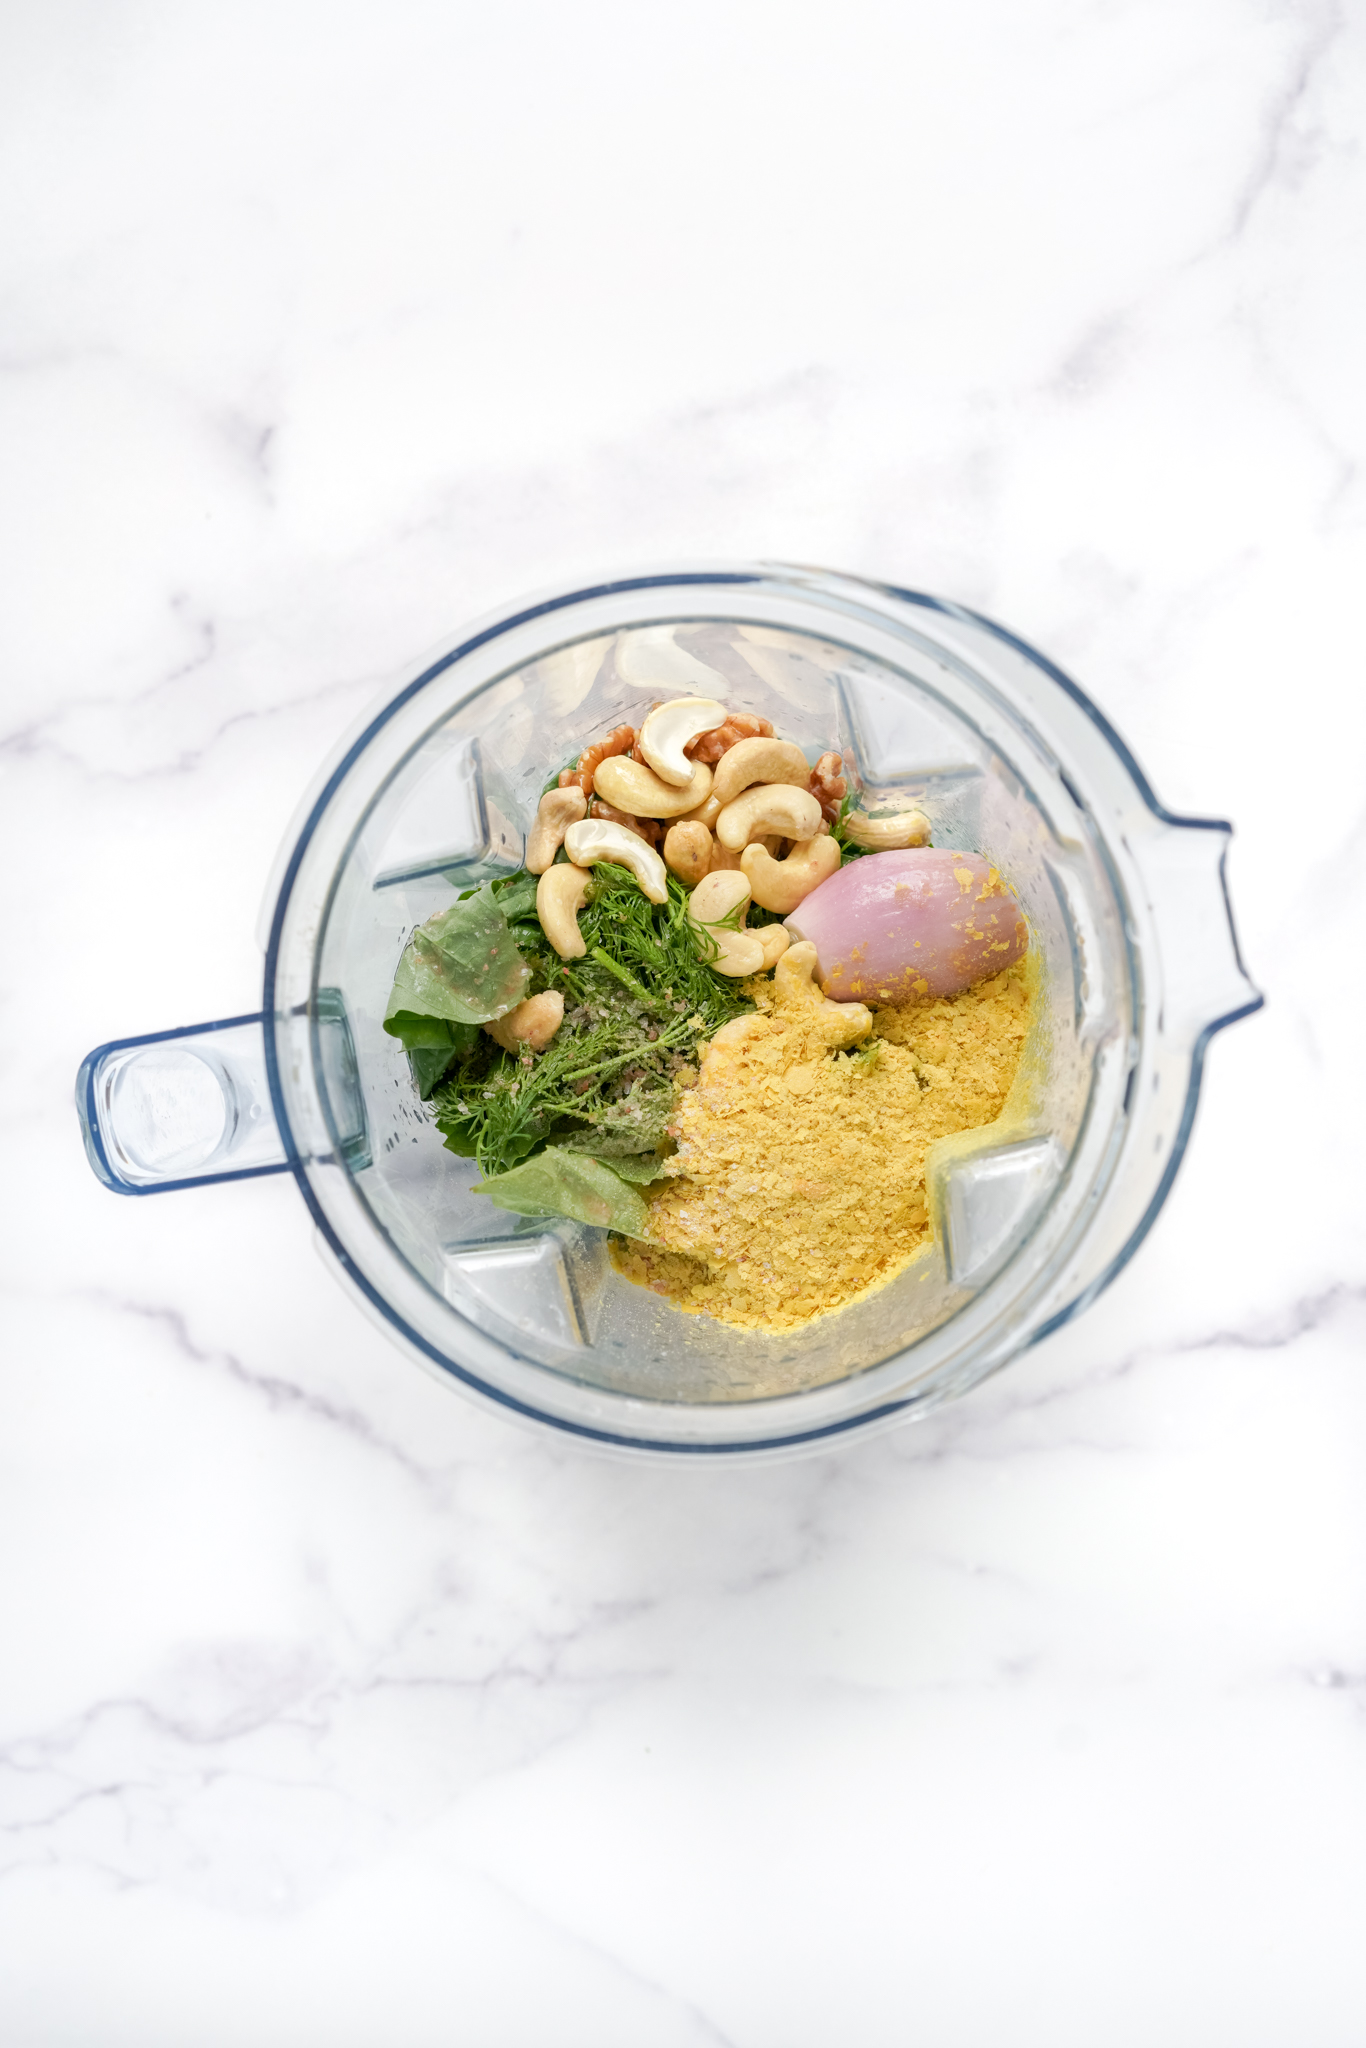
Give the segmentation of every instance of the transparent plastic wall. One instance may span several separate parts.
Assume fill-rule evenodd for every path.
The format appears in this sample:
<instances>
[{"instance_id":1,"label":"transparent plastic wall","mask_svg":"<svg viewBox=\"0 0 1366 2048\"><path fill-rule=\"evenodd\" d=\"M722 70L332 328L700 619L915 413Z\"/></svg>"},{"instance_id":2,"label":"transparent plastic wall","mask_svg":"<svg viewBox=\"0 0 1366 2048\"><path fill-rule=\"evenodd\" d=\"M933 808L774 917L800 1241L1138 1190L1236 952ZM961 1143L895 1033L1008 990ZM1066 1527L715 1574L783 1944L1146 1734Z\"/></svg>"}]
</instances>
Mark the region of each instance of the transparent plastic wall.
<instances>
[{"instance_id":1,"label":"transparent plastic wall","mask_svg":"<svg viewBox=\"0 0 1366 2048\"><path fill-rule=\"evenodd\" d=\"M579 639L491 680L411 742L375 790L341 855L317 936L313 1007L324 1017L341 1009L349 1029L345 1074L317 1056L314 1071L333 1155L346 1151L347 1171L378 1235L427 1291L426 1336L459 1356L461 1327L474 1326L526 1363L607 1393L672 1404L773 1400L860 1374L916 1346L975 1301L1044 1227L1055 1195L1082 1154L1095 1172L1119 1112L1133 1055L1135 990L1114 877L1065 784L1013 725L984 718L980 681L932 643L903 647L895 664L837 642L754 621L683 620ZM546 777L618 722L638 723L659 689L661 657L682 689L707 687L733 707L760 713L809 754L839 750L869 809L915 803L930 817L935 845L980 850L1002 869L1025 907L1042 971L1027 1065L1031 1079L1008 1121L944 1146L930 1164L936 1243L885 1288L803 1331L767 1338L681 1313L613 1272L603 1233L575 1224L514 1218L471 1191L477 1168L448 1152L413 1087L403 1050L381 1027L395 966L413 928L452 899L453 888L520 866L525 835ZM928 1346L923 1370L937 1370L943 1352Z\"/></svg>"}]
</instances>

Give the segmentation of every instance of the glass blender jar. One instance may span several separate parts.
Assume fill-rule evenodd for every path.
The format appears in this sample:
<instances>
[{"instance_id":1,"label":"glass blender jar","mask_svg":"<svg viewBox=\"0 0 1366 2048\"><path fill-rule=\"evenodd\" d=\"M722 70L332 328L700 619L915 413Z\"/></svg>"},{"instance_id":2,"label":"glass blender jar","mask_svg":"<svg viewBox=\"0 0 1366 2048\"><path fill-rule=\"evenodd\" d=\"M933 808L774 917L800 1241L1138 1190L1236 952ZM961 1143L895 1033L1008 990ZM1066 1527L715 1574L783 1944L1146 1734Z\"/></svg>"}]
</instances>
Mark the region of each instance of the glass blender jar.
<instances>
[{"instance_id":1,"label":"glass blender jar","mask_svg":"<svg viewBox=\"0 0 1366 2048\"><path fill-rule=\"evenodd\" d=\"M1025 642L983 618L932 596L825 572L762 565L668 569L549 594L483 621L370 710L316 777L281 852L263 913L264 987L259 1013L100 1046L81 1064L76 1100L90 1163L109 1188L134 1196L272 1172L292 1172L335 1272L400 1347L448 1381L514 1414L620 1449L690 1456L780 1453L892 1422L969 1387L1079 1312L1134 1254L1166 1197L1189 1139L1208 1039L1262 1002L1241 966L1223 877L1229 825L1167 814L1122 740L1080 689ZM546 775L616 724L635 723L672 684L658 680L660 647L681 676L709 672L729 707L759 713L809 754L838 751L867 808L916 806L930 817L935 845L984 853L1019 893L1041 962L1029 1117L958 1144L930 1179L934 1246L877 1291L797 1331L767 1337L679 1311L613 1271L604 1232L574 1222L513 1217L471 1192L476 1166L447 1152L382 1021L397 961L411 930L475 881L516 870Z\"/></svg>"}]
</instances>

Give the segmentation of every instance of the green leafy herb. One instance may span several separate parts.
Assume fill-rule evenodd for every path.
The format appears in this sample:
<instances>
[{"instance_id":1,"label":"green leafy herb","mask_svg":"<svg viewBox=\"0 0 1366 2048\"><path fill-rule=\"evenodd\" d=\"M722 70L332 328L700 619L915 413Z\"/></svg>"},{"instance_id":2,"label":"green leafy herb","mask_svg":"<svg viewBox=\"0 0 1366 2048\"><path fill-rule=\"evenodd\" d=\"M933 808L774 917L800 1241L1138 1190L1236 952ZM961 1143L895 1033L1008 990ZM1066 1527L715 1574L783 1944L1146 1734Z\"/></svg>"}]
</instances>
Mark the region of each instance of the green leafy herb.
<instances>
[{"instance_id":1,"label":"green leafy herb","mask_svg":"<svg viewBox=\"0 0 1366 2048\"><path fill-rule=\"evenodd\" d=\"M469 892L416 933L401 962L385 1025L407 1047L420 1095L431 1100L437 1126L450 1151L476 1160L483 1176L476 1190L519 1213L568 1215L633 1234L642 1231L647 1207L636 1189L661 1173L680 1083L698 1040L751 1007L736 982L714 974L700 953L716 954L715 941L688 920L688 891L671 875L667 902L653 906L624 866L598 867L579 924L588 950L582 958L562 961L546 940L534 912L537 878L521 872ZM509 1053L476 1026L529 994L557 989L565 1001L564 1023L543 1053Z\"/></svg>"},{"instance_id":2,"label":"green leafy herb","mask_svg":"<svg viewBox=\"0 0 1366 2048\"><path fill-rule=\"evenodd\" d=\"M623 1180L636 1184L649 1184L663 1177L665 1162L658 1154L640 1155L626 1155L604 1154L603 1147L597 1147L591 1156L598 1158Z\"/></svg>"},{"instance_id":3,"label":"green leafy herb","mask_svg":"<svg viewBox=\"0 0 1366 2048\"><path fill-rule=\"evenodd\" d=\"M681 1005L701 1019L701 1031L706 1036L753 1007L736 982L714 974L699 955L699 945L707 946L713 959L720 949L688 917L689 893L674 875L668 875L668 901L663 905L651 905L625 867L606 864L598 869L590 902L579 915L580 928L593 958L600 947L618 967L627 969L642 990L648 990L652 1013L665 1018ZM578 969L580 962L563 963L565 970Z\"/></svg>"},{"instance_id":4,"label":"green leafy herb","mask_svg":"<svg viewBox=\"0 0 1366 2048\"><path fill-rule=\"evenodd\" d=\"M492 884L485 883L418 928L401 957L384 1022L391 1035L404 1038L395 1021L404 1014L444 1019L459 1024L476 1025L503 1015L525 997L531 977Z\"/></svg>"},{"instance_id":5,"label":"green leafy herb","mask_svg":"<svg viewBox=\"0 0 1366 2048\"><path fill-rule=\"evenodd\" d=\"M468 1053L478 1041L478 1025L455 1023L448 1018L402 1010L387 1016L384 1027L402 1042L406 1050L445 1048L449 1058L457 1052Z\"/></svg>"},{"instance_id":6,"label":"green leafy herb","mask_svg":"<svg viewBox=\"0 0 1366 2048\"><path fill-rule=\"evenodd\" d=\"M480 1033L478 1025L454 1023L447 1019L402 1011L385 1020L385 1028L402 1042L407 1053L421 1099L428 1099L437 1083L457 1058L468 1058L478 1044Z\"/></svg>"},{"instance_id":7,"label":"green leafy herb","mask_svg":"<svg viewBox=\"0 0 1366 2048\"><path fill-rule=\"evenodd\" d=\"M584 1135L583 1150L619 1155L659 1153L676 1098L676 1072L697 1031L690 1019L676 1014L659 1024L600 968L585 969L576 979L578 998L552 1043L539 1055L520 1058L503 1053L486 1034L475 1055L452 1072L432 1096L438 1127L451 1149L476 1158L486 1176L504 1174L547 1142Z\"/></svg>"},{"instance_id":8,"label":"green leafy herb","mask_svg":"<svg viewBox=\"0 0 1366 2048\"><path fill-rule=\"evenodd\" d=\"M653 1003L650 994L627 968L617 961L601 946L593 946L590 957L599 965L604 968L647 1008Z\"/></svg>"},{"instance_id":9,"label":"green leafy herb","mask_svg":"<svg viewBox=\"0 0 1366 2048\"><path fill-rule=\"evenodd\" d=\"M563 1216L639 1238L648 1235L648 1206L619 1166L615 1169L590 1156L551 1145L512 1170L475 1184L475 1192L486 1194L498 1207L528 1216ZM630 1181L641 1177L631 1172Z\"/></svg>"},{"instance_id":10,"label":"green leafy herb","mask_svg":"<svg viewBox=\"0 0 1366 2048\"><path fill-rule=\"evenodd\" d=\"M634 1087L624 1099L625 1113L614 1121L611 1105L599 1112L594 1122L559 1139L567 1150L586 1152L633 1179L653 1179L662 1169L661 1147L673 1150L667 1127L673 1114L675 1090L671 1087L644 1094Z\"/></svg>"},{"instance_id":11,"label":"green leafy herb","mask_svg":"<svg viewBox=\"0 0 1366 2048\"><path fill-rule=\"evenodd\" d=\"M510 876L495 880L492 885L496 902L509 925L535 917L538 877L524 870L520 870Z\"/></svg>"}]
</instances>

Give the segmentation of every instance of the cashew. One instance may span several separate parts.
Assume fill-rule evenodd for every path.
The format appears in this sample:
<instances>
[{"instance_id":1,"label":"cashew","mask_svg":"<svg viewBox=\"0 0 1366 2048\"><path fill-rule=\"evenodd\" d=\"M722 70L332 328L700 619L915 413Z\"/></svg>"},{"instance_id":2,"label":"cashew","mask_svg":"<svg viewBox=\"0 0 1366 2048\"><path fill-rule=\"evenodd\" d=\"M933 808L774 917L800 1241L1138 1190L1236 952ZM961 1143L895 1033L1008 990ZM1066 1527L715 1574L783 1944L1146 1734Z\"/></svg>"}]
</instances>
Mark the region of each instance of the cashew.
<instances>
[{"instance_id":1,"label":"cashew","mask_svg":"<svg viewBox=\"0 0 1366 2048\"><path fill-rule=\"evenodd\" d=\"M708 925L716 923L729 916L741 906L747 907L751 897L751 888L747 877L738 872L710 873L694 890L689 905L689 915L693 922Z\"/></svg>"},{"instance_id":2,"label":"cashew","mask_svg":"<svg viewBox=\"0 0 1366 2048\"><path fill-rule=\"evenodd\" d=\"M762 972L765 962L763 944L758 935L721 927L719 922L739 909L741 925L750 899L748 880L740 873L712 873L697 884L689 903L689 921L706 931L719 948L719 955L705 963L718 973L735 979Z\"/></svg>"},{"instance_id":3,"label":"cashew","mask_svg":"<svg viewBox=\"0 0 1366 2048\"><path fill-rule=\"evenodd\" d=\"M718 956L704 963L717 973L730 978L743 979L764 971L765 961L764 949L757 935L725 929L711 931L711 935L718 948Z\"/></svg>"},{"instance_id":4,"label":"cashew","mask_svg":"<svg viewBox=\"0 0 1366 2048\"><path fill-rule=\"evenodd\" d=\"M752 935L758 939L764 950L764 972L773 969L779 960L790 948L791 936L782 924L774 924L757 929Z\"/></svg>"},{"instance_id":5,"label":"cashew","mask_svg":"<svg viewBox=\"0 0 1366 2048\"><path fill-rule=\"evenodd\" d=\"M705 763L693 763L687 787L675 787L662 780L649 768L624 754L604 759L596 768L594 779L596 792L616 809L631 815L662 819L679 817L701 805L711 793L712 771Z\"/></svg>"},{"instance_id":6,"label":"cashew","mask_svg":"<svg viewBox=\"0 0 1366 2048\"><path fill-rule=\"evenodd\" d=\"M752 1013L731 1020L717 1031L710 1041L710 1049L742 1045L750 1040L768 1034L768 1019Z\"/></svg>"},{"instance_id":7,"label":"cashew","mask_svg":"<svg viewBox=\"0 0 1366 2048\"><path fill-rule=\"evenodd\" d=\"M689 887L696 886L709 871L713 850L712 833L700 822L679 822L670 826L664 840L663 854L666 866Z\"/></svg>"},{"instance_id":8,"label":"cashew","mask_svg":"<svg viewBox=\"0 0 1366 2048\"><path fill-rule=\"evenodd\" d=\"M822 830L822 815L819 801L809 790L789 784L769 784L751 788L724 806L718 816L715 831L721 844L736 852L756 838L771 832L796 841L808 841Z\"/></svg>"},{"instance_id":9,"label":"cashew","mask_svg":"<svg viewBox=\"0 0 1366 2048\"><path fill-rule=\"evenodd\" d=\"M729 803L745 789L756 783L783 783L806 788L810 770L802 750L793 743L775 738L752 738L739 741L724 754L716 765L713 788L722 804Z\"/></svg>"},{"instance_id":10,"label":"cashew","mask_svg":"<svg viewBox=\"0 0 1366 2048\"><path fill-rule=\"evenodd\" d=\"M703 1053L699 1078L704 1087L722 1085L732 1079L743 1058L743 1049L748 1043L767 1036L770 1028L768 1018L751 1013L732 1020L715 1033Z\"/></svg>"},{"instance_id":11,"label":"cashew","mask_svg":"<svg viewBox=\"0 0 1366 2048\"><path fill-rule=\"evenodd\" d=\"M540 799L535 822L527 843L525 865L529 872L540 876L551 866L569 825L580 820L586 815L588 800L583 790L576 783L549 790Z\"/></svg>"},{"instance_id":12,"label":"cashew","mask_svg":"<svg viewBox=\"0 0 1366 2048\"><path fill-rule=\"evenodd\" d=\"M646 761L659 777L671 786L684 787L690 785L694 764L683 751L688 742L724 724L727 714L726 707L713 699L701 697L683 697L654 706L639 728L638 746Z\"/></svg>"},{"instance_id":13,"label":"cashew","mask_svg":"<svg viewBox=\"0 0 1366 2048\"><path fill-rule=\"evenodd\" d=\"M713 782L713 789L704 802L684 815L680 822L697 822L707 826L709 830L714 827L715 821L721 807L720 801L715 795Z\"/></svg>"},{"instance_id":14,"label":"cashew","mask_svg":"<svg viewBox=\"0 0 1366 2048\"><path fill-rule=\"evenodd\" d=\"M577 913L585 903L591 875L581 867L560 862L545 870L538 881L536 900L537 915L547 939L562 959L582 957L588 950L578 927Z\"/></svg>"},{"instance_id":15,"label":"cashew","mask_svg":"<svg viewBox=\"0 0 1366 2048\"><path fill-rule=\"evenodd\" d=\"M783 915L790 913L822 882L838 871L841 864L841 849L830 834L823 833L796 845L783 861L775 860L762 845L754 844L745 847L739 856L742 869L750 881L753 900L767 910Z\"/></svg>"},{"instance_id":16,"label":"cashew","mask_svg":"<svg viewBox=\"0 0 1366 2048\"><path fill-rule=\"evenodd\" d=\"M564 1000L560 990L548 990L523 1001L499 1018L484 1024L483 1028L508 1052L541 1051L553 1038L563 1022Z\"/></svg>"},{"instance_id":17,"label":"cashew","mask_svg":"<svg viewBox=\"0 0 1366 2048\"><path fill-rule=\"evenodd\" d=\"M635 833L621 825L595 818L576 823L568 828L565 837L565 848L571 860L581 867L600 862L624 864L632 870L644 894L654 903L662 904L668 901L667 875L664 863L657 852Z\"/></svg>"},{"instance_id":18,"label":"cashew","mask_svg":"<svg viewBox=\"0 0 1366 2048\"><path fill-rule=\"evenodd\" d=\"M872 1012L862 1003L837 1003L827 999L814 983L813 976L818 957L815 945L807 940L789 947L776 964L774 976L775 989L790 995L799 994L809 1000L815 1009L817 1022L827 1043L833 1048L848 1047L866 1038L872 1030Z\"/></svg>"},{"instance_id":19,"label":"cashew","mask_svg":"<svg viewBox=\"0 0 1366 2048\"><path fill-rule=\"evenodd\" d=\"M870 816L864 812L853 809L845 815L844 828L847 837L863 849L876 852L900 850L927 844L931 829L929 819L920 811L912 809L883 816Z\"/></svg>"}]
</instances>

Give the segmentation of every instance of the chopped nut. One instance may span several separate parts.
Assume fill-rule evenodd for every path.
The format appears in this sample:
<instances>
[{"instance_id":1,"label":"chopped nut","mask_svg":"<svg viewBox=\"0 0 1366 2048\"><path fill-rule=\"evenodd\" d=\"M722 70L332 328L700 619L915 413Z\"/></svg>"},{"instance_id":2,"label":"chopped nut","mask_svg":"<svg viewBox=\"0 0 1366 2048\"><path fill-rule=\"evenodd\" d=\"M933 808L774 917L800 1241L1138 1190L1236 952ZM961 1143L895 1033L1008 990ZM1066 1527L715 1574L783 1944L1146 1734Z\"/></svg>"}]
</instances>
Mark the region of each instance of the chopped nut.
<instances>
[{"instance_id":1,"label":"chopped nut","mask_svg":"<svg viewBox=\"0 0 1366 2048\"><path fill-rule=\"evenodd\" d=\"M760 737L772 737L775 728L768 720L753 714L733 713L728 716L724 724L716 730L704 734L686 747L685 752L693 759L714 765L728 750L742 739Z\"/></svg>"},{"instance_id":2,"label":"chopped nut","mask_svg":"<svg viewBox=\"0 0 1366 2048\"><path fill-rule=\"evenodd\" d=\"M559 786L564 787L575 781L587 797L593 795L595 784L595 771L603 760L621 754L629 754L636 743L635 729L628 725L623 725L615 729L603 740L584 750L575 769L562 771L559 777Z\"/></svg>"},{"instance_id":3,"label":"chopped nut","mask_svg":"<svg viewBox=\"0 0 1366 2048\"><path fill-rule=\"evenodd\" d=\"M820 756L810 774L809 788L820 804L825 821L832 826L837 820L841 804L848 791L848 783L843 771L842 757L836 752L827 752Z\"/></svg>"}]
</instances>

